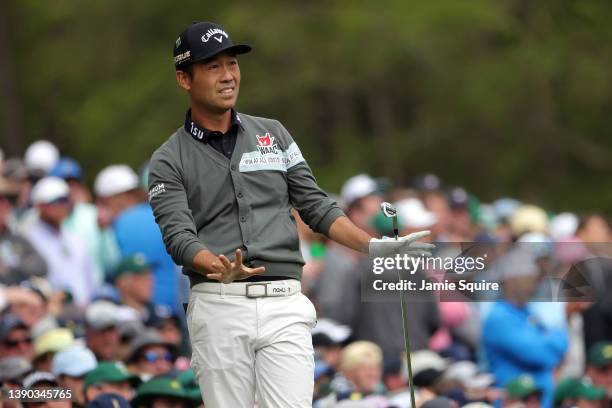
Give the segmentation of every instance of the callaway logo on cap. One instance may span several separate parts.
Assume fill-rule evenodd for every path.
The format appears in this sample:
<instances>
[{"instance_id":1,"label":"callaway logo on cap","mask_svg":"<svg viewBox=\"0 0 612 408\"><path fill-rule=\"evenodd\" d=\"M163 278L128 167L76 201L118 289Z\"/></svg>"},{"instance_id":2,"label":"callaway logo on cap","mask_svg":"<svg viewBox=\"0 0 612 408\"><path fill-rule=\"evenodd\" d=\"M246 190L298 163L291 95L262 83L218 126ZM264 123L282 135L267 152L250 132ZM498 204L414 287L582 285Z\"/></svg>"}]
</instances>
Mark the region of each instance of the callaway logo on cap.
<instances>
[{"instance_id":1,"label":"callaway logo on cap","mask_svg":"<svg viewBox=\"0 0 612 408\"><path fill-rule=\"evenodd\" d=\"M251 51L251 47L244 44L234 44L226 31L220 25L210 22L195 22L185 29L176 40L174 45L173 52L175 68L179 70L183 69L192 63L210 58L222 52L230 52L237 55L247 53Z\"/></svg>"}]
</instances>

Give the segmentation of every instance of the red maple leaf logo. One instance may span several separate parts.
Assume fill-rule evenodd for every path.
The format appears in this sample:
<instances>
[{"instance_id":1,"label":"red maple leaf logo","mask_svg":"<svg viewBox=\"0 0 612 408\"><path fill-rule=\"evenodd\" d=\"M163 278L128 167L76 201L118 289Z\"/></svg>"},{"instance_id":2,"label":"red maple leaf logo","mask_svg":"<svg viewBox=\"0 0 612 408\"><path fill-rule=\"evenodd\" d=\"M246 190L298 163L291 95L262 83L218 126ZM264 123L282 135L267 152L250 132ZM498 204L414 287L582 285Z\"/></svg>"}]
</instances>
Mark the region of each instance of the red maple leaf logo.
<instances>
[{"instance_id":1,"label":"red maple leaf logo","mask_svg":"<svg viewBox=\"0 0 612 408\"><path fill-rule=\"evenodd\" d=\"M270 146L272 141L272 139L270 135L270 133L266 133L264 136L256 135L258 142L260 146Z\"/></svg>"}]
</instances>

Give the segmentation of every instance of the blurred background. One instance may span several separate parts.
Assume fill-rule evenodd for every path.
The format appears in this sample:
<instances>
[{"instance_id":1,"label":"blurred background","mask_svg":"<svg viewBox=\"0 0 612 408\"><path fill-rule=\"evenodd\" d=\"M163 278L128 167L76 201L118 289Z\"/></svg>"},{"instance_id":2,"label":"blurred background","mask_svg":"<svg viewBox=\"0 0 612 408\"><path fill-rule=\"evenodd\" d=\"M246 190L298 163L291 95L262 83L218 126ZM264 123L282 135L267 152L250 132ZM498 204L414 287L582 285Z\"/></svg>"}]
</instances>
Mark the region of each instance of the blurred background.
<instances>
[{"instance_id":1,"label":"blurred background","mask_svg":"<svg viewBox=\"0 0 612 408\"><path fill-rule=\"evenodd\" d=\"M140 166L181 123L188 100L175 84L171 50L175 37L193 20L220 21L235 39L253 45L254 52L240 59L243 80L238 110L281 120L298 141L322 187L336 192L346 178L360 171L402 182L423 171L432 171L452 185L461 185L486 201L507 194L557 210L565 208L612 211L612 138L608 129L612 94L612 3L594 0L562 1L388 1L384 3L340 1L221 3L209 4L197 1L126 2L113 0L103 2L4 0L0 6L0 132L6 156L21 155L30 142L43 138L54 142L65 155L76 157L83 165L88 183L109 160Z\"/></svg>"}]
</instances>

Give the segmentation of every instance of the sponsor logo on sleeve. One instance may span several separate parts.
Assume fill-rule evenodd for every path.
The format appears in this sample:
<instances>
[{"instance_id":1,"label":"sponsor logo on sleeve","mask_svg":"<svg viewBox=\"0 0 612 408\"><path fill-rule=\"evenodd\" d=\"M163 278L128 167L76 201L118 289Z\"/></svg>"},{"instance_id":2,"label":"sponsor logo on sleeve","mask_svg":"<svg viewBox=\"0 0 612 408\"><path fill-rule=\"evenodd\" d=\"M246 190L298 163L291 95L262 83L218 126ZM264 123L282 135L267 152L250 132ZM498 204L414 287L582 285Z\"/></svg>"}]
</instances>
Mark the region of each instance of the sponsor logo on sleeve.
<instances>
[{"instance_id":1,"label":"sponsor logo on sleeve","mask_svg":"<svg viewBox=\"0 0 612 408\"><path fill-rule=\"evenodd\" d=\"M166 191L164 183L159 183L151 188L148 194L148 197L149 201L153 198L165 192Z\"/></svg>"}]
</instances>

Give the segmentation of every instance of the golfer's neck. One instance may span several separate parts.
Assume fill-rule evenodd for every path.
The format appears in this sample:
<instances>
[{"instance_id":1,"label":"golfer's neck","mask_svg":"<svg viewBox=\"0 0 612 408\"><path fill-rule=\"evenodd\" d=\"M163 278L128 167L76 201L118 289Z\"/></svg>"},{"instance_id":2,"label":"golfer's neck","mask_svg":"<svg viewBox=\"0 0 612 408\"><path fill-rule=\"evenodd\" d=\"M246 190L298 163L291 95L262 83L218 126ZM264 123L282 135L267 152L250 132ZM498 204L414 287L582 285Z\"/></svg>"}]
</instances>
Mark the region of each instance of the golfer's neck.
<instances>
[{"instance_id":1,"label":"golfer's neck","mask_svg":"<svg viewBox=\"0 0 612 408\"><path fill-rule=\"evenodd\" d=\"M211 112L211 111L194 104L191 111L192 120L200 126L212 131L219 131L225 134L230 129L231 123L231 109L221 113L219 112Z\"/></svg>"}]
</instances>

